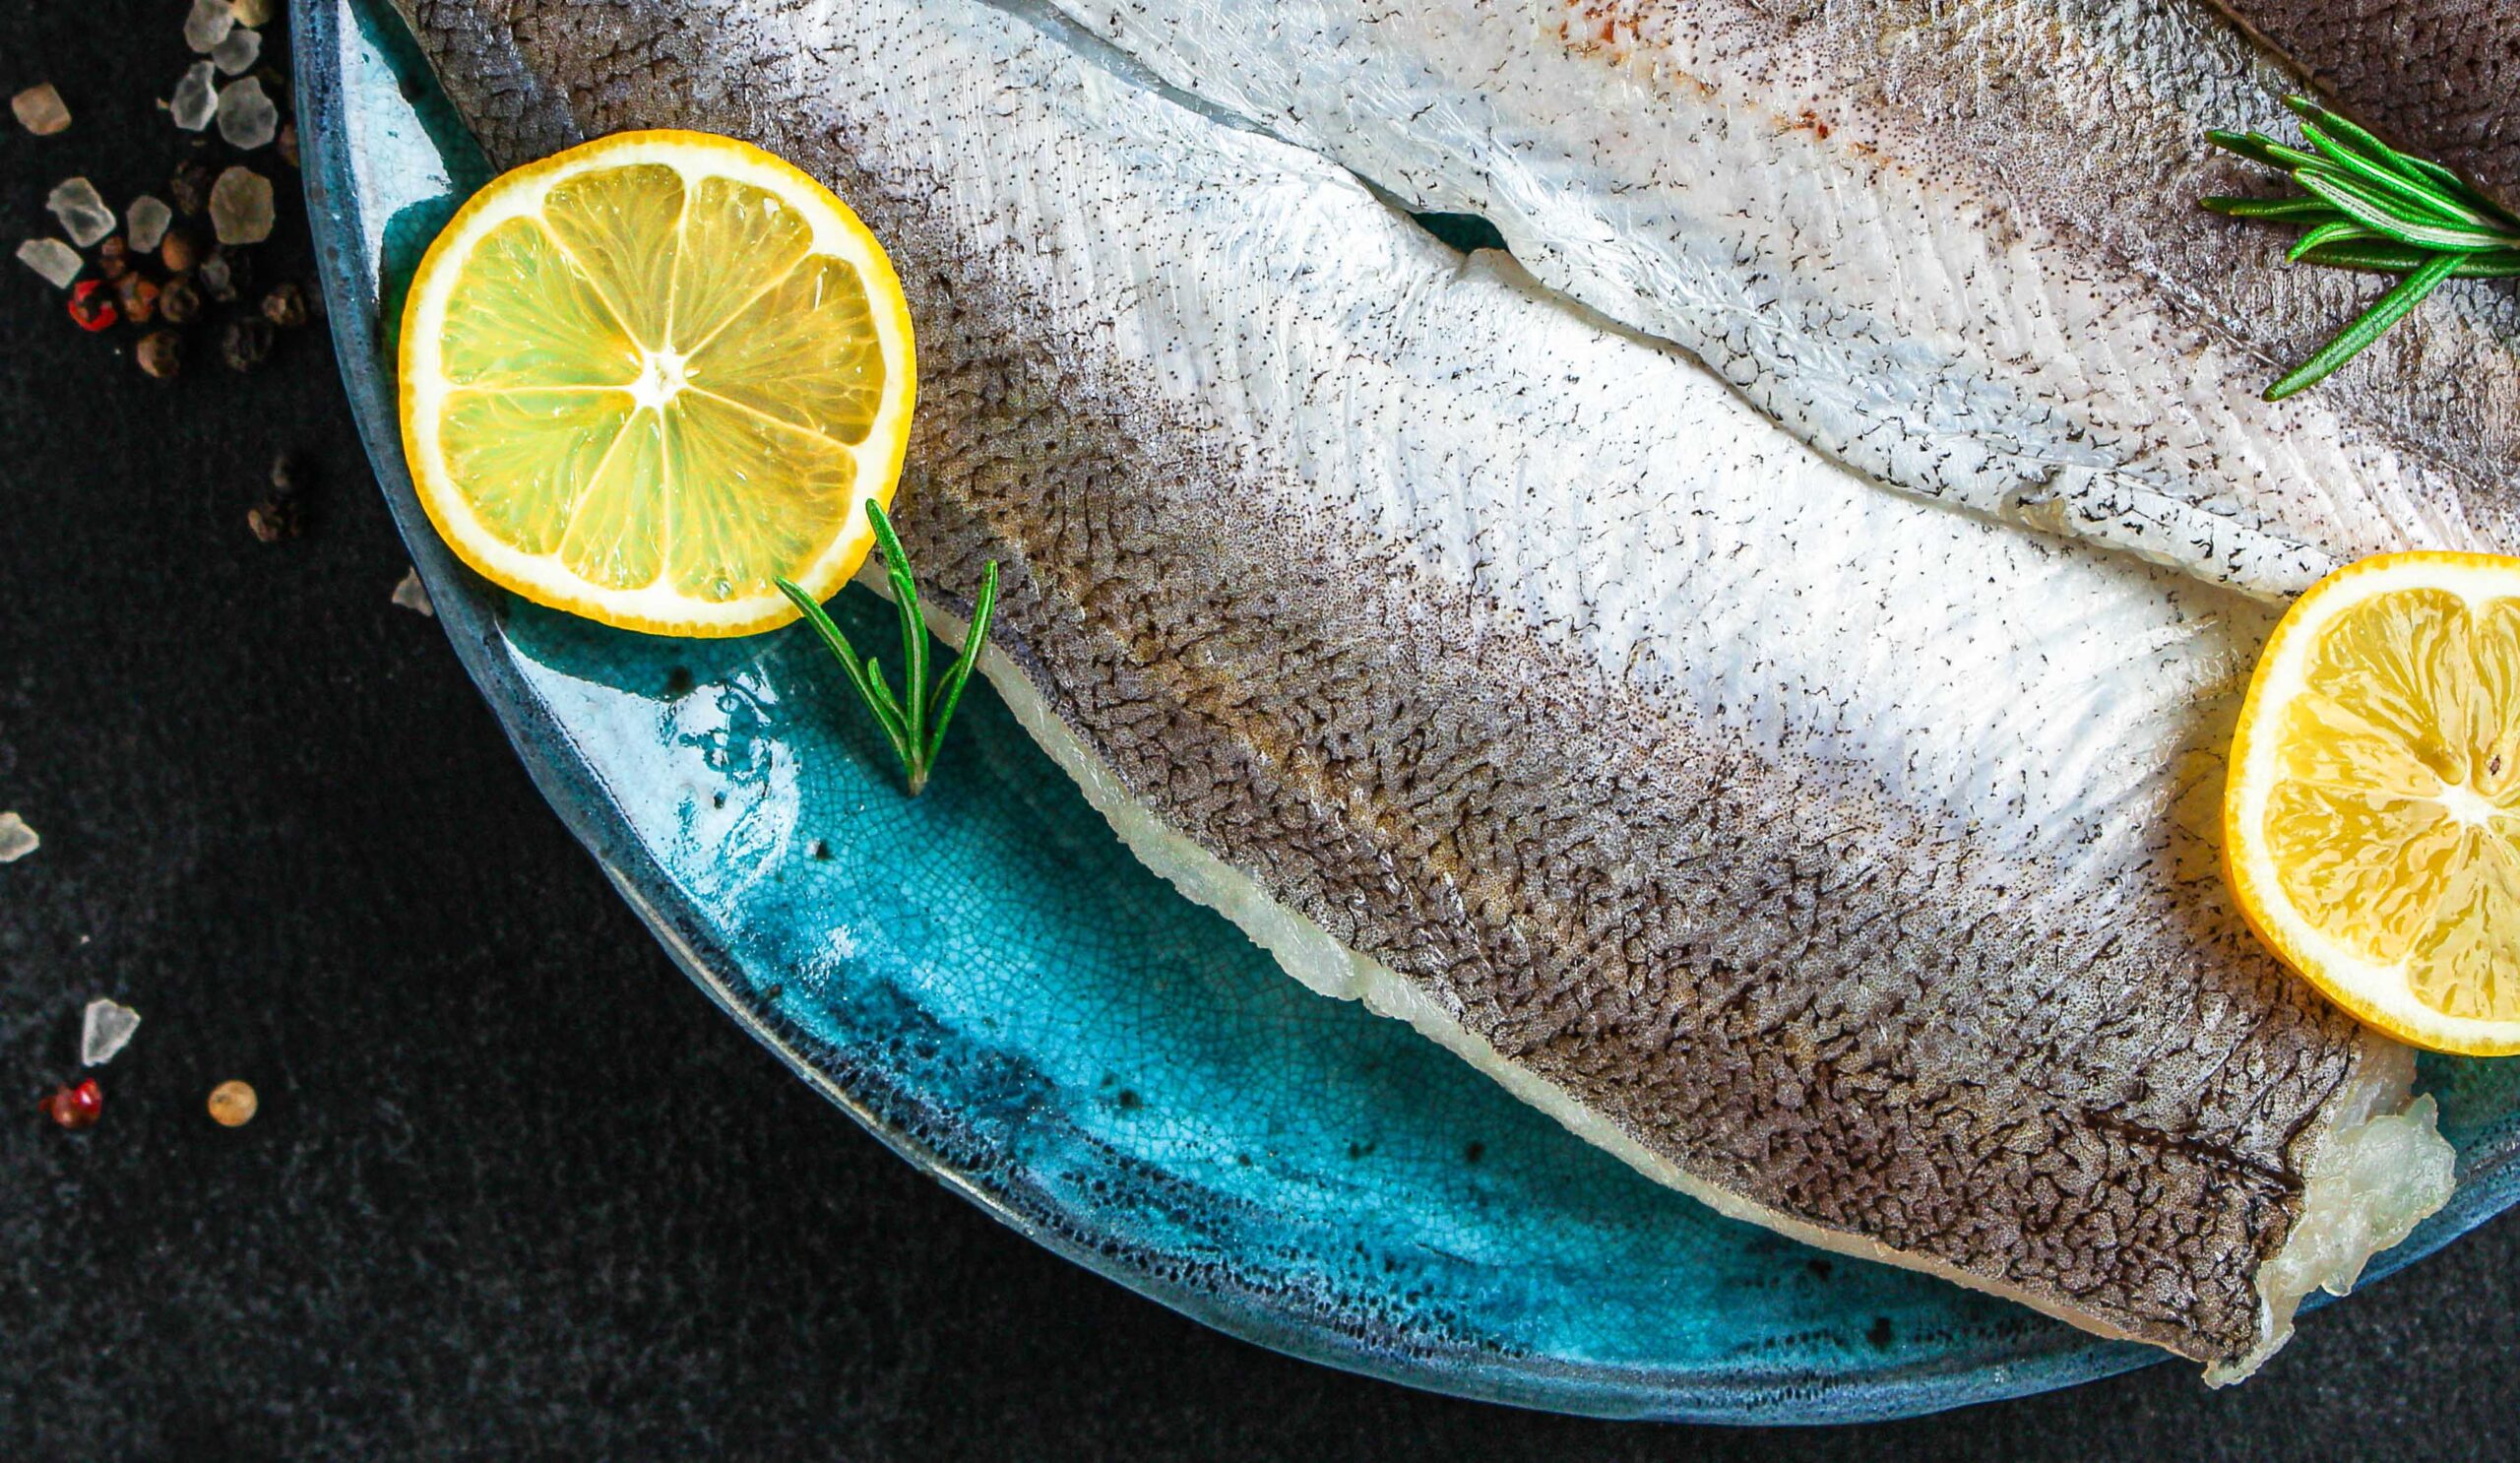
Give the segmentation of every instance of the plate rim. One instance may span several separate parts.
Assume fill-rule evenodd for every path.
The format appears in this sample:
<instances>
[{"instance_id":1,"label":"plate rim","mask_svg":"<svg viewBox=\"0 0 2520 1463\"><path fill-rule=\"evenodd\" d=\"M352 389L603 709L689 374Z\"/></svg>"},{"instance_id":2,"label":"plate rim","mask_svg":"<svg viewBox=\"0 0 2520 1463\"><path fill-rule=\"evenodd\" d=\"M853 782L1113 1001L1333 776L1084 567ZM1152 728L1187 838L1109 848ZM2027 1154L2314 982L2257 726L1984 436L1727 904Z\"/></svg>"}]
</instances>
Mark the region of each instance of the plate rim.
<instances>
[{"instance_id":1,"label":"plate rim","mask_svg":"<svg viewBox=\"0 0 2520 1463\"><path fill-rule=\"evenodd\" d=\"M383 350L377 281L356 235L356 168L343 118L346 99L338 67L344 16L364 0L303 0L289 8L294 102L313 243L334 350L355 426L389 511L453 648L544 800L688 978L734 1022L894 1154L1022 1236L1069 1261L1216 1330L1310 1363L1469 1400L1606 1419L1724 1424L1825 1425L1886 1421L2046 1392L2174 1360L2169 1353L2092 1336L2041 1356L1999 1363L1916 1362L1863 1372L1819 1373L1797 1368L1709 1374L1670 1368L1617 1368L1462 1349L1376 1347L1234 1288L1166 1281L1132 1259L1143 1247L1055 1222L1056 1203L995 1188L891 1120L818 1059L816 1040L720 974L735 960L645 853L607 786L575 751L570 730L521 673L499 620L497 592L462 566L427 523L403 461L398 402ZM2364 1285L2424 1258L2520 1198L2520 1176L2510 1148L2460 1174L2453 1197L2405 1241L2373 1257Z\"/></svg>"}]
</instances>

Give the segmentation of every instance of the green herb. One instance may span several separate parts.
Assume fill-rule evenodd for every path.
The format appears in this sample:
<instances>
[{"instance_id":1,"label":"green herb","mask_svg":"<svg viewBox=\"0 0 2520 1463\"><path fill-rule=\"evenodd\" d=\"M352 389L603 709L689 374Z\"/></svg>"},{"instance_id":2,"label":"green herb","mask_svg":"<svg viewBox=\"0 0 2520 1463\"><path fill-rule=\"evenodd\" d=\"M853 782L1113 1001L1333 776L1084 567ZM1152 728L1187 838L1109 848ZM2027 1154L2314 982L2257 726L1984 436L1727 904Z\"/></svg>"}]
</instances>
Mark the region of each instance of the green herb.
<instances>
[{"instance_id":1,"label":"green herb","mask_svg":"<svg viewBox=\"0 0 2520 1463\"><path fill-rule=\"evenodd\" d=\"M946 731L986 635L996 601L998 566L994 559L987 563L962 649L942 677L929 689L928 632L920 610L915 581L896 533L881 507L870 500L866 506L900 619L905 671L902 692L896 697L876 658L862 659L812 597L783 577L775 581L781 591L794 604L844 669L903 762L911 795L919 795L929 779Z\"/></svg>"},{"instance_id":2,"label":"green herb","mask_svg":"<svg viewBox=\"0 0 2520 1463\"><path fill-rule=\"evenodd\" d=\"M2276 199L2211 197L2201 200L2203 208L2231 217L2276 223L2305 229L2288 255L2294 262L2399 275L2403 278L2326 346L2264 392L2266 401L2280 401L2323 380L2409 313L2448 278L2520 277L2520 220L2434 162L2395 152L2360 126L2298 95L2286 102L2299 117L2310 150L2287 146L2259 133L2210 132L2210 141L2238 156L2287 173L2307 195Z\"/></svg>"}]
</instances>

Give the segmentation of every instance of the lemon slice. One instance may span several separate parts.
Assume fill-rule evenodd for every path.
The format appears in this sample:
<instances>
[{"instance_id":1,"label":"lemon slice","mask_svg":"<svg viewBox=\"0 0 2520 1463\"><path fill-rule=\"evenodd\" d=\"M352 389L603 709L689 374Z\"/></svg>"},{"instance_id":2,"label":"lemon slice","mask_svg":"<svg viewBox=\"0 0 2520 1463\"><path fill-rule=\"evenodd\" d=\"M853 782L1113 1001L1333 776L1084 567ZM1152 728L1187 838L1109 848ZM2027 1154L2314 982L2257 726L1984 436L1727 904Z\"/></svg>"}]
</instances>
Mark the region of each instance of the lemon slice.
<instances>
[{"instance_id":1,"label":"lemon slice","mask_svg":"<svg viewBox=\"0 0 2520 1463\"><path fill-rule=\"evenodd\" d=\"M915 385L912 327L898 280L882 249L845 203L791 164L732 139L684 131L616 134L504 174L475 195L445 227L420 264L406 305L400 356L402 424L408 460L431 522L474 570L531 600L620 627L680 636L736 636L784 624L797 613L772 581L783 575L822 600L857 569L873 541L864 502L890 503L903 461Z\"/></svg>"},{"instance_id":2,"label":"lemon slice","mask_svg":"<svg viewBox=\"0 0 2520 1463\"><path fill-rule=\"evenodd\" d=\"M2520 1051L2520 558L2423 551L2371 558L2331 575L2299 601L2278 626L2255 671L2236 734L2225 803L2226 859L2237 902L2257 932L2288 962L2360 1018L2411 1044L2477 1055Z\"/></svg>"}]
</instances>

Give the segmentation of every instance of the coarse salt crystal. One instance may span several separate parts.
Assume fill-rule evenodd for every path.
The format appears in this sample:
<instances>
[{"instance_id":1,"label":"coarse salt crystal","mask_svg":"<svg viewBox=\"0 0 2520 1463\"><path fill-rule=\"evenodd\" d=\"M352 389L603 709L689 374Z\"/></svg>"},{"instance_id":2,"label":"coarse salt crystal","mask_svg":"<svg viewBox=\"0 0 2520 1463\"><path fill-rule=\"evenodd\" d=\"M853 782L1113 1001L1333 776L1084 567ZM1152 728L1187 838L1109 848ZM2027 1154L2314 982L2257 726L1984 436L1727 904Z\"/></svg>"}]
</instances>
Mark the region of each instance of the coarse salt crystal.
<instances>
[{"instance_id":1,"label":"coarse salt crystal","mask_svg":"<svg viewBox=\"0 0 2520 1463\"><path fill-rule=\"evenodd\" d=\"M217 117L220 135L230 145L242 150L257 149L271 142L277 133L278 114L276 105L266 94L259 78L248 77L227 84L218 95Z\"/></svg>"},{"instance_id":2,"label":"coarse salt crystal","mask_svg":"<svg viewBox=\"0 0 2520 1463\"><path fill-rule=\"evenodd\" d=\"M40 845L39 837L15 810L0 813L0 863L15 861L34 852Z\"/></svg>"},{"instance_id":3,"label":"coarse salt crystal","mask_svg":"<svg viewBox=\"0 0 2520 1463\"><path fill-rule=\"evenodd\" d=\"M183 26L183 33L188 46L197 53L208 53L228 35L235 24L234 12L228 0L195 0Z\"/></svg>"},{"instance_id":4,"label":"coarse salt crystal","mask_svg":"<svg viewBox=\"0 0 2520 1463\"><path fill-rule=\"evenodd\" d=\"M56 218L74 244L83 247L94 244L114 228L115 217L87 177L74 177L57 185L48 196L47 208Z\"/></svg>"},{"instance_id":5,"label":"coarse salt crystal","mask_svg":"<svg viewBox=\"0 0 2520 1463\"><path fill-rule=\"evenodd\" d=\"M390 599L393 604L429 617L434 617L433 603L414 568L407 568L407 572L394 588Z\"/></svg>"},{"instance_id":6,"label":"coarse salt crystal","mask_svg":"<svg viewBox=\"0 0 2520 1463\"><path fill-rule=\"evenodd\" d=\"M83 1012L80 1060L83 1066L99 1066L111 1060L127 1045L142 1019L136 1010L107 998L99 997L89 1002Z\"/></svg>"},{"instance_id":7,"label":"coarse salt crystal","mask_svg":"<svg viewBox=\"0 0 2520 1463\"><path fill-rule=\"evenodd\" d=\"M25 240L16 251L17 258L57 287L67 288L78 276L82 268L81 256L68 245L53 237Z\"/></svg>"},{"instance_id":8,"label":"coarse salt crystal","mask_svg":"<svg viewBox=\"0 0 2520 1463\"><path fill-rule=\"evenodd\" d=\"M209 125L217 109L218 97L214 80L214 66L210 61L193 63L179 81L169 102L170 117L178 127L188 131L200 131Z\"/></svg>"},{"instance_id":9,"label":"coarse salt crystal","mask_svg":"<svg viewBox=\"0 0 2520 1463\"><path fill-rule=\"evenodd\" d=\"M125 213L127 245L133 252L146 253L156 250L161 242L173 217L168 204L150 195L142 195L130 204Z\"/></svg>"},{"instance_id":10,"label":"coarse salt crystal","mask_svg":"<svg viewBox=\"0 0 2520 1463\"><path fill-rule=\"evenodd\" d=\"M22 126L34 135L45 136L56 134L66 129L71 123L70 113L55 88L48 82L15 94L11 103L13 112Z\"/></svg>"},{"instance_id":11,"label":"coarse salt crystal","mask_svg":"<svg viewBox=\"0 0 2520 1463\"><path fill-rule=\"evenodd\" d=\"M236 245L262 242L271 234L274 223L273 188L268 179L239 164L222 170L214 184L209 203L216 238L222 245Z\"/></svg>"},{"instance_id":12,"label":"coarse salt crystal","mask_svg":"<svg viewBox=\"0 0 2520 1463\"><path fill-rule=\"evenodd\" d=\"M240 73L252 66L259 57L262 41L260 32L240 26L234 30L210 52L210 57L219 72L229 75Z\"/></svg>"}]
</instances>

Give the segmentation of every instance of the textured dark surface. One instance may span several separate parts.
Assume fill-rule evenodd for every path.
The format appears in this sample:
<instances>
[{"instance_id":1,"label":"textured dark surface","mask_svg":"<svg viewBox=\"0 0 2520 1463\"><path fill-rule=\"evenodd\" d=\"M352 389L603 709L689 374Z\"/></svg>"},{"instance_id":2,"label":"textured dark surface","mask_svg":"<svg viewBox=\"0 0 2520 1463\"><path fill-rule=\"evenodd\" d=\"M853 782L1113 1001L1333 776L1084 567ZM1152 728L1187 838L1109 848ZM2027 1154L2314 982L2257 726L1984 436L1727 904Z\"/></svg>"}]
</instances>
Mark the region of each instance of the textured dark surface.
<instances>
[{"instance_id":1,"label":"textured dark surface","mask_svg":"<svg viewBox=\"0 0 2520 1463\"><path fill-rule=\"evenodd\" d=\"M2319 1314L2259 1380L2216 1395L2174 1367L2030 1402L1859 1431L1770 1434L1588 1424L1453 1402L1329 1372L1223 1339L1052 1258L914 1175L734 1030L673 970L535 795L433 625L386 603L405 561L369 485L319 339L294 338L250 381L206 366L169 388L140 377L123 339L79 336L49 289L12 263L0 286L0 799L44 833L43 850L0 870L0 1059L15 1092L0 1117L0 1456L37 1460L437 1457L1690 1457L2498 1456L2507 1441L2520 1230L2500 1222L2362 1300ZM116 202L157 181L180 146L151 102L184 64L165 6L15 7L0 17L7 87L56 80L79 121L52 140L0 128L12 237L36 230L51 182L85 171ZM78 1005L103 991L138 1005L149 1024L110 1068L104 1122L75 1139L42 1124L32 1103L72 1070ZM275 450L303 448L325 472L308 537L265 546L243 525ZM262 1116L231 1133L202 1115L208 1088L234 1075L262 1090Z\"/></svg>"},{"instance_id":2,"label":"textured dark surface","mask_svg":"<svg viewBox=\"0 0 2520 1463\"><path fill-rule=\"evenodd\" d=\"M2506 205L2520 205L2520 11L2503 0L2213 0L2278 53L2335 104L2397 146L2449 163Z\"/></svg>"}]
</instances>

